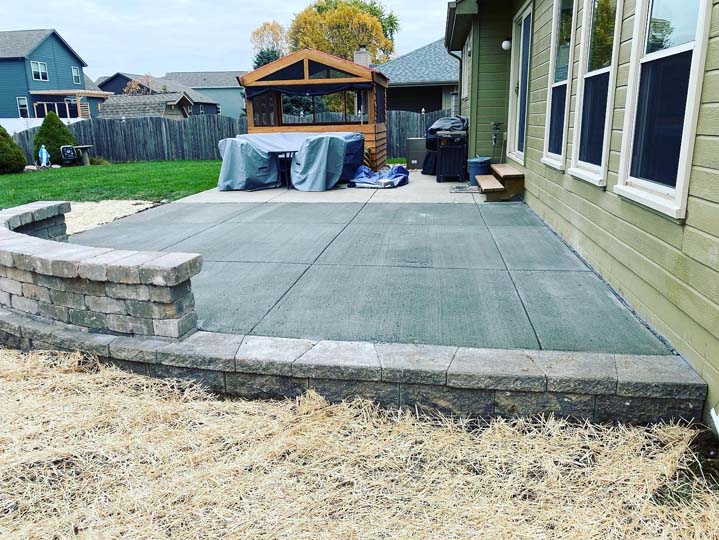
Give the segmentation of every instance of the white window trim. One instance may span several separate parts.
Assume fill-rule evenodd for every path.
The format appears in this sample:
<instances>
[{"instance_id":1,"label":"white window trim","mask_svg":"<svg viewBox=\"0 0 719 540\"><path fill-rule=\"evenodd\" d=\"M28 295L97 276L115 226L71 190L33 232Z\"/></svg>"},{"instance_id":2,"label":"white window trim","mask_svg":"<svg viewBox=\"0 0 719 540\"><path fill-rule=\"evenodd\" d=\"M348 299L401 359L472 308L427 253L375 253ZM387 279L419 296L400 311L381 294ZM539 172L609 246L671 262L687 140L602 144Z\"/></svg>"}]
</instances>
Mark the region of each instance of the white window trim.
<instances>
[{"instance_id":1,"label":"white window trim","mask_svg":"<svg viewBox=\"0 0 719 540\"><path fill-rule=\"evenodd\" d=\"M31 61L31 75L33 80L43 82L49 82L49 73L48 68L46 62L36 61ZM33 64L38 64L38 73L40 74L40 78L35 78L34 73ZM42 72L40 69L40 65L44 65L44 69L47 79L41 79Z\"/></svg>"},{"instance_id":2,"label":"white window trim","mask_svg":"<svg viewBox=\"0 0 719 540\"><path fill-rule=\"evenodd\" d=\"M510 68L510 74L507 137L507 158L523 166L525 165L526 138L529 119L530 94L528 85L527 100L527 107L525 123L525 151L518 151L517 146L517 138L518 125L517 118L519 99L519 95L513 96L515 86L519 83L517 75L521 69L522 59L522 45L520 37L517 33L517 20L521 29L526 16L531 16L529 54L530 59L529 68L530 74L528 82L531 80L532 35L535 22L533 18L533 0L527 0L523 6L516 12L512 20L512 28Z\"/></svg>"},{"instance_id":3,"label":"white window trim","mask_svg":"<svg viewBox=\"0 0 719 540\"><path fill-rule=\"evenodd\" d=\"M21 113L20 110L20 100L24 100L25 102L25 107L27 111L27 118L31 118L31 111L29 105L29 101L27 97L23 96L19 96L17 97L16 98L16 102L19 118L23 118Z\"/></svg>"},{"instance_id":4,"label":"white window trim","mask_svg":"<svg viewBox=\"0 0 719 540\"><path fill-rule=\"evenodd\" d=\"M584 0L582 30L580 45L580 58L578 74L573 143L569 174L575 177L600 187L606 186L612 128L613 123L619 48L623 18L623 0L617 0L615 22L614 39L610 66L588 72L593 10L593 0ZM609 72L607 104L605 120L601 162L599 166L594 164L581 161L579 157L581 138L582 118L584 103L585 80L590 77L602 74Z\"/></svg>"},{"instance_id":5,"label":"white window trim","mask_svg":"<svg viewBox=\"0 0 719 540\"><path fill-rule=\"evenodd\" d=\"M572 75L574 58L576 23L577 0L573 0L572 20L570 26L570 41L567 74L567 79L559 82L553 82L555 73L558 33L560 18L561 0L554 0L551 39L549 70L548 74L544 142L542 163L563 172L565 168L565 158L569 120L570 105L572 97ZM566 94L564 116L562 130L562 154L556 154L549 151L549 140L551 120L552 93L553 89L566 84Z\"/></svg>"},{"instance_id":6,"label":"white window trim","mask_svg":"<svg viewBox=\"0 0 719 540\"><path fill-rule=\"evenodd\" d=\"M82 84L82 73L80 68L76 66L71 66L71 72L73 80L73 84L80 85ZM78 78L77 82L75 82L75 70L77 70Z\"/></svg>"},{"instance_id":7,"label":"white window trim","mask_svg":"<svg viewBox=\"0 0 719 540\"><path fill-rule=\"evenodd\" d=\"M676 186L675 188L632 177L630 172L640 78L640 71L646 45L646 36L651 0L637 0L631 52L624 126L618 180L614 193L676 219L683 219L686 215L689 181L696 135L708 41L712 4L711 0L699 0L697 29L694 43L681 45L647 55L647 61L693 49L690 72L686 111L684 120Z\"/></svg>"},{"instance_id":8,"label":"white window trim","mask_svg":"<svg viewBox=\"0 0 719 540\"><path fill-rule=\"evenodd\" d=\"M204 114L204 106L205 105L201 104L199 106L199 114Z\"/></svg>"}]
</instances>

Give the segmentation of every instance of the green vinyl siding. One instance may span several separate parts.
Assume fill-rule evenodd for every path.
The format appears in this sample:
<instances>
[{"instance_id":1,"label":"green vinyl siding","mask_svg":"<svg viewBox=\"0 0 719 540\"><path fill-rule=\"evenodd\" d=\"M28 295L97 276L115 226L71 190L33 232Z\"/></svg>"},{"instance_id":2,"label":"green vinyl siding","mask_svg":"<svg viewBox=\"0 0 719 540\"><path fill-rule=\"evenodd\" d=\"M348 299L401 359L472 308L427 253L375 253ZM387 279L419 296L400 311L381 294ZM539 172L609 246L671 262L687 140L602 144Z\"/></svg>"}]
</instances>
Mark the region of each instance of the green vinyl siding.
<instances>
[{"instance_id":1,"label":"green vinyl siding","mask_svg":"<svg viewBox=\"0 0 719 540\"><path fill-rule=\"evenodd\" d=\"M694 367L710 385L706 414L713 407L719 410L719 0L714 0L709 39L707 56L685 220L675 220L619 196L612 191L618 181L636 0L623 0L616 81L610 91L614 96L614 110L606 122L611 128L606 187L598 187L541 163L544 145L553 6L553 0L532 0L533 26L525 164L522 168L526 179L525 200L614 287L641 316L657 329ZM511 128L507 123L510 54L500 50L501 41L511 34L513 18L525 1L481 2L472 26L473 57L469 100L462 102L462 113L470 116L470 154L491 155L491 121L503 122L503 132ZM575 17L574 54L568 124L564 153L568 162L573 150L583 0L578 0Z\"/></svg>"},{"instance_id":2,"label":"green vinyl siding","mask_svg":"<svg viewBox=\"0 0 719 540\"><path fill-rule=\"evenodd\" d=\"M525 168L527 202L598 270L627 300L637 312L664 335L710 384L709 407L719 407L719 157L719 1L714 2L697 137L690 180L687 216L684 221L673 220L620 197L613 192L618 176L634 15L634 0L625 0L617 76L613 117L607 120L612 127L607 188L601 188L584 182L541 163L546 116L547 76L550 51L552 0L535 0L528 134ZM575 57L570 104L569 131L566 138L566 156L571 156L576 104L576 94L582 14L580 1L575 38ZM472 129L481 132L483 126L479 123Z\"/></svg>"}]
</instances>

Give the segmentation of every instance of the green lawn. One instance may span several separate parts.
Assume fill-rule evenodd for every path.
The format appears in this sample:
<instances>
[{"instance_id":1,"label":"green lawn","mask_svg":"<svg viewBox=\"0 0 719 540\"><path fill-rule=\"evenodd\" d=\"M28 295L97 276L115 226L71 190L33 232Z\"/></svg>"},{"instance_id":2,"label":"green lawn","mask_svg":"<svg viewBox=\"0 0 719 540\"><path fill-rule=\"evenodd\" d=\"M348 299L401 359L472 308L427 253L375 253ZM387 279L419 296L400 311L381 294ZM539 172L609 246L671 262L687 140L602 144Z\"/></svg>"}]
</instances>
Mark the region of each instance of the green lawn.
<instances>
[{"instance_id":1,"label":"green lawn","mask_svg":"<svg viewBox=\"0 0 719 540\"><path fill-rule=\"evenodd\" d=\"M221 164L221 161L167 161L118 164L104 166L72 167L0 176L0 208L6 208L40 200L96 201L112 199L130 199L154 201L167 200L175 200L216 186Z\"/></svg>"}]
</instances>

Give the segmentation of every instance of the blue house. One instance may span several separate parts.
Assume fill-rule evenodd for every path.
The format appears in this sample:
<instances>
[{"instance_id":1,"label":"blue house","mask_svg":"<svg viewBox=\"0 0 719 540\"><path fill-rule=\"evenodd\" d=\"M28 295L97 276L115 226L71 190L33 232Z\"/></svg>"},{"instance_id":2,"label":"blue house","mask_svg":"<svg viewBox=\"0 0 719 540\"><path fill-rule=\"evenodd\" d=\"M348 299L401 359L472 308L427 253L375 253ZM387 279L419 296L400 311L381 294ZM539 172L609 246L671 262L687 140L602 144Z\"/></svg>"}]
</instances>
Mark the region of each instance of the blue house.
<instances>
[{"instance_id":1,"label":"blue house","mask_svg":"<svg viewBox=\"0 0 719 540\"><path fill-rule=\"evenodd\" d=\"M220 114L221 109L218 101L177 81L165 78L159 78L148 75L141 75L119 72L111 76L98 78L97 86L103 90L116 95L122 95L128 84L133 81L138 84L138 93L149 95L183 93L192 101L190 111L191 115Z\"/></svg>"},{"instance_id":2,"label":"blue house","mask_svg":"<svg viewBox=\"0 0 719 540\"><path fill-rule=\"evenodd\" d=\"M51 110L62 118L90 118L97 114L99 105L109 94L93 86L88 88L83 70L87 65L82 59L54 29L0 31L0 118L43 118Z\"/></svg>"},{"instance_id":3,"label":"blue house","mask_svg":"<svg viewBox=\"0 0 719 540\"><path fill-rule=\"evenodd\" d=\"M238 118L245 115L245 89L239 85L238 78L244 75L247 71L205 71L203 72L169 72L165 74L164 79L174 80L217 101L222 115Z\"/></svg>"}]
</instances>

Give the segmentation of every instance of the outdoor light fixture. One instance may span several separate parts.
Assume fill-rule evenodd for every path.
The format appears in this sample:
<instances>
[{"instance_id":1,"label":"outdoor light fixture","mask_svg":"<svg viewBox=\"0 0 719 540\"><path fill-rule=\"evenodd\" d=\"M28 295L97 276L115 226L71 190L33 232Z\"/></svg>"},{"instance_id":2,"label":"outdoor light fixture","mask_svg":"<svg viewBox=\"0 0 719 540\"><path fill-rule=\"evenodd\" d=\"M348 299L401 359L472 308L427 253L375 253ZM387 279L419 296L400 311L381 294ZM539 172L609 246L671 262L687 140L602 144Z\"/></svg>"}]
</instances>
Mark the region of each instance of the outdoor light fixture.
<instances>
[{"instance_id":1,"label":"outdoor light fixture","mask_svg":"<svg viewBox=\"0 0 719 540\"><path fill-rule=\"evenodd\" d=\"M504 51L509 51L511 48L511 41L510 39L506 39L502 42L501 47Z\"/></svg>"}]
</instances>

